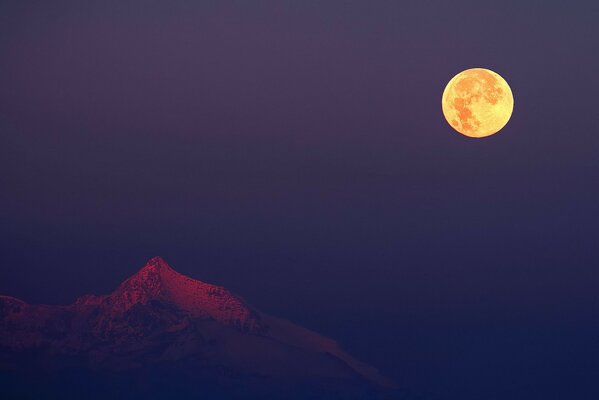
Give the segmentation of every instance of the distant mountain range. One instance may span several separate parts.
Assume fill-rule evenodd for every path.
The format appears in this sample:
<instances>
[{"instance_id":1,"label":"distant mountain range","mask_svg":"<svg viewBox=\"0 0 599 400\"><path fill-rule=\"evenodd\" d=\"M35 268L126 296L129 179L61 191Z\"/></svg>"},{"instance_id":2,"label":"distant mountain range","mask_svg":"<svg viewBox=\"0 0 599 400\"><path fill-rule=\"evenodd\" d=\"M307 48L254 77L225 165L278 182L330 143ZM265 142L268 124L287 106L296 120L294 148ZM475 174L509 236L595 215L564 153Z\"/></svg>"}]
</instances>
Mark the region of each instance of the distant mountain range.
<instances>
[{"instance_id":1,"label":"distant mountain range","mask_svg":"<svg viewBox=\"0 0 599 400\"><path fill-rule=\"evenodd\" d=\"M155 399L161 398L244 399L261 398L300 399L309 398L368 399L394 396L394 385L374 369L348 355L332 340L284 320L267 315L249 306L243 299L224 288L192 279L176 272L161 257L155 257L110 294L102 296L85 295L69 306L30 305L13 297L0 296L0 390L12 398L70 398L93 399L132 398Z\"/></svg>"}]
</instances>

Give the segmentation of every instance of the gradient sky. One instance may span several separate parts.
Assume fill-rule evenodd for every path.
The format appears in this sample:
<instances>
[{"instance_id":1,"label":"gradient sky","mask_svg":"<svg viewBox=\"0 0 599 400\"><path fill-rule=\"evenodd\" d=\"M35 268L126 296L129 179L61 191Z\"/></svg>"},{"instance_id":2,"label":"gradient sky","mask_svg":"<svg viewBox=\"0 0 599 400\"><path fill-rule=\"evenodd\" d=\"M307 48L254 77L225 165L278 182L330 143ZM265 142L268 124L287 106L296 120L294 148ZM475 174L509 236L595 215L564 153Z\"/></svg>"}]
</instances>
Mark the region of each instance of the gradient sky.
<instances>
[{"instance_id":1,"label":"gradient sky","mask_svg":"<svg viewBox=\"0 0 599 400\"><path fill-rule=\"evenodd\" d=\"M0 8L0 292L34 302L66 304L83 293L106 293L155 255L161 255L183 274L228 287L265 312L281 316L337 339L349 352L376 366L412 392L443 399L595 399L599 397L599 125L599 1L292 1L250 2L162 0L48 1L2 0ZM511 121L499 134L479 141L460 136L445 123L440 106L441 93L452 75L471 67L488 67L505 77L514 92L515 108Z\"/></svg>"}]
</instances>

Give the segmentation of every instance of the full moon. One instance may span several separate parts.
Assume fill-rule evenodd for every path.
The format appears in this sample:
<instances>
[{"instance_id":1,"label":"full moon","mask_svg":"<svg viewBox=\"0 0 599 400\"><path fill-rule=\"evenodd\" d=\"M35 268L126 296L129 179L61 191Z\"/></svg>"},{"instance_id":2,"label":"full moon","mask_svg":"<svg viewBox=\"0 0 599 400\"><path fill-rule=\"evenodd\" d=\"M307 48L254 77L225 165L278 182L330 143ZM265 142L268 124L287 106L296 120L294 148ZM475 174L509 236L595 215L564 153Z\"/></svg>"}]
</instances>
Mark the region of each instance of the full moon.
<instances>
[{"instance_id":1,"label":"full moon","mask_svg":"<svg viewBox=\"0 0 599 400\"><path fill-rule=\"evenodd\" d=\"M474 68L460 72L451 79L444 90L442 98L442 109L446 120L456 131L468 137L479 138L490 136L501 130L507 123L512 115L514 102L511 89L506 81L498 74L491 70L480 68Z\"/></svg>"}]
</instances>

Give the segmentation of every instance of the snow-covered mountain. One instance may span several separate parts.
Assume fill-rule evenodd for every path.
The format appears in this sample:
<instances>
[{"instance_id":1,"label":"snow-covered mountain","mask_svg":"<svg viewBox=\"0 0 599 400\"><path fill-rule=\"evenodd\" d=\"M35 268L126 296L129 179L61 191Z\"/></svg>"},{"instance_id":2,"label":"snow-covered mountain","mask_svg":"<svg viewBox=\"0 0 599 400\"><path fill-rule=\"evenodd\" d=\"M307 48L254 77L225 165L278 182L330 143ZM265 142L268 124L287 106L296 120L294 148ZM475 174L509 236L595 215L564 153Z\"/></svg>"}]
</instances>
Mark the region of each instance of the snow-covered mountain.
<instances>
[{"instance_id":1,"label":"snow-covered mountain","mask_svg":"<svg viewBox=\"0 0 599 400\"><path fill-rule=\"evenodd\" d=\"M30 305L13 297L0 297L0 371L7 373L35 372L53 376L72 369L85 371L85 379L112 376L116 373L134 376L143 382L149 376L162 375L160 371L179 371L174 375L186 378L186 393L200 393L203 385L208 385L219 393L237 393L232 397L263 397L265 393L305 393L335 395L339 398L369 398L393 386L373 368L358 361L345 352L332 340L287 321L270 316L252 308L243 299L224 288L192 279L176 272L161 257L155 257L111 293L103 296L85 295L69 306ZM146 382L149 388L156 382ZM18 385L13 385L14 390L20 390ZM149 371L145 377L140 371Z\"/></svg>"}]
</instances>

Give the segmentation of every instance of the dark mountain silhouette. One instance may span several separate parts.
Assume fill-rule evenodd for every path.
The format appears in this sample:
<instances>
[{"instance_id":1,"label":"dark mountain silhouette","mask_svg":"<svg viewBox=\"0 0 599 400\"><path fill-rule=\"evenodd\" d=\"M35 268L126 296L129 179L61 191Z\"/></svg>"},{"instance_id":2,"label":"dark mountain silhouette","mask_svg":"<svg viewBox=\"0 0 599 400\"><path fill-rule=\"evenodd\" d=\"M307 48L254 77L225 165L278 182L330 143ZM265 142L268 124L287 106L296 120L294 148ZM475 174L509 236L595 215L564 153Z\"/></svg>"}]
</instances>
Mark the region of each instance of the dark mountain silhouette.
<instances>
[{"instance_id":1,"label":"dark mountain silhouette","mask_svg":"<svg viewBox=\"0 0 599 400\"><path fill-rule=\"evenodd\" d=\"M375 398L388 396L393 385L371 367L356 360L339 348L334 341L292 323L262 313L249 306L243 299L224 288L189 278L176 272L161 257L155 257L134 275L125 281L111 294L101 296L85 295L69 306L30 305L13 297L0 297L0 377L5 393L16 398L206 398Z\"/></svg>"}]
</instances>

